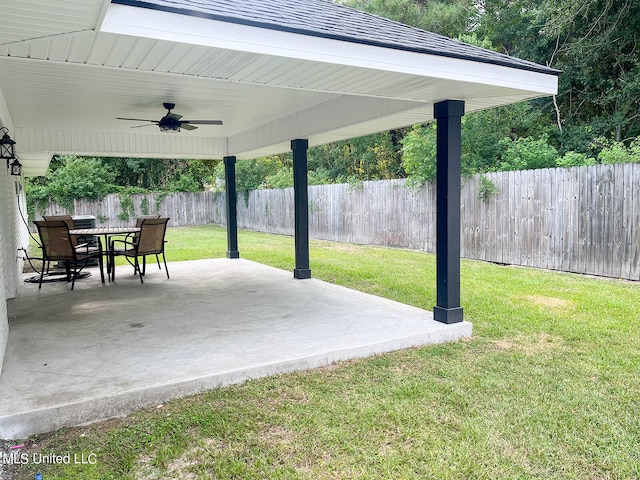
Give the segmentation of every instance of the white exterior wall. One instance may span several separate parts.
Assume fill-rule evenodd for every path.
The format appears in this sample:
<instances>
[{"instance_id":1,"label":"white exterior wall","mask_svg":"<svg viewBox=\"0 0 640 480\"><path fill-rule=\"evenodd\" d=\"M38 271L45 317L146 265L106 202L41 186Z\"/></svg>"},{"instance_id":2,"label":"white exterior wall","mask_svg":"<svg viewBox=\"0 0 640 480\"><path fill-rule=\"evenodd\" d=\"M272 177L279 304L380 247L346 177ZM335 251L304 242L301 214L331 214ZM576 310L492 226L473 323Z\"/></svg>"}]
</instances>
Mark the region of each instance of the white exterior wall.
<instances>
[{"instance_id":1,"label":"white exterior wall","mask_svg":"<svg viewBox=\"0 0 640 480\"><path fill-rule=\"evenodd\" d=\"M26 201L23 186L23 179L19 177L12 177L6 169L0 167L0 375L8 339L9 329L7 301L15 297L23 266L22 255L18 253L18 248L26 248L28 244L28 234L27 229L22 220L18 205L20 201L20 208L26 216Z\"/></svg>"},{"instance_id":2,"label":"white exterior wall","mask_svg":"<svg viewBox=\"0 0 640 480\"><path fill-rule=\"evenodd\" d=\"M8 191L10 181L9 176L5 169L0 169L0 374L6 348L8 337L8 326L7 303L11 289L9 285L12 283L11 267L8 263L7 255L13 234L13 230L11 229L10 198Z\"/></svg>"}]
</instances>

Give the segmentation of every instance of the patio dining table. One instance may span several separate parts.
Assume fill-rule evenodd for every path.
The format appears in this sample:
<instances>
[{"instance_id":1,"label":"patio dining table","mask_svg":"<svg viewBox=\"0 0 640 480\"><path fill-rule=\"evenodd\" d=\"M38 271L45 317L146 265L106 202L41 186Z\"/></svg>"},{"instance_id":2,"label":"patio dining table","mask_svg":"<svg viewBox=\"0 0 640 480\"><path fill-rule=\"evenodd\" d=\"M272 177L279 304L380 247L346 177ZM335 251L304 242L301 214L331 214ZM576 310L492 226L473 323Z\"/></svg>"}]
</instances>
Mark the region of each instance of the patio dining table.
<instances>
[{"instance_id":1,"label":"patio dining table","mask_svg":"<svg viewBox=\"0 0 640 480\"><path fill-rule=\"evenodd\" d=\"M107 259L107 272L109 275L112 267L109 258L109 237L113 236L130 234L134 233L138 233L141 231L140 227L130 226L123 227L103 227L91 228L73 229L69 230L69 234L81 237L86 236L103 236L105 248L104 253Z\"/></svg>"}]
</instances>

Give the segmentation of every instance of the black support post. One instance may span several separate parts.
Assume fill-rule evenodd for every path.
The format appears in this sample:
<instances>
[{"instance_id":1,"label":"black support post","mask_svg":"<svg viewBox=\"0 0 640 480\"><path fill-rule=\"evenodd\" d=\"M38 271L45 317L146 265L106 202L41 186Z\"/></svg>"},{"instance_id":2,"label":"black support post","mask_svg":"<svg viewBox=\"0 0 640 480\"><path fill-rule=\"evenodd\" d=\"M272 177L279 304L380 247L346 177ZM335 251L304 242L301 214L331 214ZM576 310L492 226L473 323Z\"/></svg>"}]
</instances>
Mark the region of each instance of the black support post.
<instances>
[{"instance_id":1,"label":"black support post","mask_svg":"<svg viewBox=\"0 0 640 480\"><path fill-rule=\"evenodd\" d=\"M234 259L239 258L237 226L237 203L236 180L235 170L236 156L227 156L223 158L225 169L226 199L227 227L227 244L228 242L227 258Z\"/></svg>"},{"instance_id":2,"label":"black support post","mask_svg":"<svg viewBox=\"0 0 640 480\"><path fill-rule=\"evenodd\" d=\"M434 116L437 121L437 157L436 244L437 304L434 308L434 320L448 324L463 322L463 310L460 305L460 205L461 183L461 118L464 114L464 101L448 100L434 105Z\"/></svg>"},{"instance_id":3,"label":"black support post","mask_svg":"<svg viewBox=\"0 0 640 480\"><path fill-rule=\"evenodd\" d=\"M311 278L311 271L309 267L309 232L308 209L308 185L307 160L308 140L304 139L291 140L291 146L293 153L294 198L295 228L295 262L294 277L298 279L306 279Z\"/></svg>"}]
</instances>

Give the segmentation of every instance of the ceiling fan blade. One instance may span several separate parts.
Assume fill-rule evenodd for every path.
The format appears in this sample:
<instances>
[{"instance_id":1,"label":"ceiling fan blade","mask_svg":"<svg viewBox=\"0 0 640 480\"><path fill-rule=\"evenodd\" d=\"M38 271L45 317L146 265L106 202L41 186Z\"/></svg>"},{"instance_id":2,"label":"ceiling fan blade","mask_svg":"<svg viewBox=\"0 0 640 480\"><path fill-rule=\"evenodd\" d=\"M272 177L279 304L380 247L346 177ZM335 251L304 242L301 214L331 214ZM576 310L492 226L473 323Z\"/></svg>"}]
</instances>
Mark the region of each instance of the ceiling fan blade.
<instances>
[{"instance_id":1,"label":"ceiling fan blade","mask_svg":"<svg viewBox=\"0 0 640 480\"><path fill-rule=\"evenodd\" d=\"M199 124L204 125L221 125L224 123L220 120L181 120L181 123Z\"/></svg>"},{"instance_id":2,"label":"ceiling fan blade","mask_svg":"<svg viewBox=\"0 0 640 480\"><path fill-rule=\"evenodd\" d=\"M185 129L186 130L194 130L198 128L198 127L191 125L190 124L181 122L181 128Z\"/></svg>"},{"instance_id":3,"label":"ceiling fan blade","mask_svg":"<svg viewBox=\"0 0 640 480\"><path fill-rule=\"evenodd\" d=\"M173 113L169 113L163 118L170 118L177 121L178 120L182 118L182 115L177 114Z\"/></svg>"},{"instance_id":4,"label":"ceiling fan blade","mask_svg":"<svg viewBox=\"0 0 640 480\"><path fill-rule=\"evenodd\" d=\"M149 126L153 126L157 125L157 121L156 123L150 123L142 125L139 125L131 127L132 128L139 128Z\"/></svg>"},{"instance_id":5,"label":"ceiling fan blade","mask_svg":"<svg viewBox=\"0 0 640 480\"><path fill-rule=\"evenodd\" d=\"M116 119L121 120L135 121L148 122L154 122L158 123L154 120L145 119L129 118L128 118L116 117Z\"/></svg>"}]
</instances>

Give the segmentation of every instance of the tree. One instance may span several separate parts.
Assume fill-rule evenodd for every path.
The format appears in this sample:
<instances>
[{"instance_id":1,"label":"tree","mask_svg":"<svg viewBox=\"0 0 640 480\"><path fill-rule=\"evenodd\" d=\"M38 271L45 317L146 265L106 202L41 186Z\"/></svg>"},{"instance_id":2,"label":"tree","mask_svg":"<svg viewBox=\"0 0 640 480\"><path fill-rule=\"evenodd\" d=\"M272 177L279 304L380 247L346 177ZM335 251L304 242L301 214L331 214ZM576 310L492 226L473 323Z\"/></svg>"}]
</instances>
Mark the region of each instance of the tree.
<instances>
[{"instance_id":1,"label":"tree","mask_svg":"<svg viewBox=\"0 0 640 480\"><path fill-rule=\"evenodd\" d=\"M515 104L492 109L469 113L462 118L462 159L463 173L469 175L497 170L505 151L505 144L500 142L504 139L515 140L522 137L543 138L548 139L549 135L553 133L554 128L548 114L538 108L533 107L530 102L520 102Z\"/></svg>"},{"instance_id":2,"label":"tree","mask_svg":"<svg viewBox=\"0 0 640 480\"><path fill-rule=\"evenodd\" d=\"M534 149L545 152L556 152L556 148L549 144L548 136L554 127L545 113L525 101L512 105L470 113L462 117L462 147L461 158L463 175L503 170L512 170L521 161L521 168L538 168L534 159L521 160L526 153L521 151ZM435 122L428 125L416 125L408 132L403 141L403 156L404 168L411 183L422 184L435 178L436 168L436 137ZM552 166L550 161L546 157L540 161L542 166ZM529 139L523 143L516 143L523 138ZM527 143L536 139L541 139L534 144Z\"/></svg>"},{"instance_id":3,"label":"tree","mask_svg":"<svg viewBox=\"0 0 640 480\"><path fill-rule=\"evenodd\" d=\"M45 177L29 178L25 184L29 213L33 217L35 205L44 206L53 200L72 212L75 199L98 200L110 193L144 193L152 191L156 192L203 191L205 186L214 180L214 169L217 162L194 160L155 159L95 158L77 157L72 155L54 156Z\"/></svg>"},{"instance_id":4,"label":"tree","mask_svg":"<svg viewBox=\"0 0 640 480\"><path fill-rule=\"evenodd\" d=\"M559 97L564 123L592 124L594 136L612 136L617 141L634 138L640 134L640 116L638 112L640 92L640 69L638 40L637 33L640 29L640 3L634 0L587 0L580 2L570 0L546 1L545 6L549 18L542 33L549 39L554 41L555 48L550 63L565 71L561 77L561 93Z\"/></svg>"},{"instance_id":5,"label":"tree","mask_svg":"<svg viewBox=\"0 0 640 480\"><path fill-rule=\"evenodd\" d=\"M578 2L574 0L497 0L484 3L476 32L480 38L489 39L500 51L559 69L563 72L559 80L559 92L554 104L547 102L537 106L547 111L554 111L559 132L557 138L559 150L587 152L592 141L600 136L612 137L619 141L634 138L640 134L640 116L638 112L640 89L640 68L638 53L637 33L640 29L640 2L633 0L587 0Z\"/></svg>"},{"instance_id":6,"label":"tree","mask_svg":"<svg viewBox=\"0 0 640 480\"><path fill-rule=\"evenodd\" d=\"M546 0L479 0L480 14L474 31L478 37L490 42L496 50L503 53L547 65L549 55L553 50L552 39L539 34L546 21L548 10L545 6Z\"/></svg>"},{"instance_id":7,"label":"tree","mask_svg":"<svg viewBox=\"0 0 640 480\"><path fill-rule=\"evenodd\" d=\"M239 160L236 164L235 170L236 174L236 186L237 190L246 194L251 190L267 187L268 183L268 177L281 174L277 173L284 169L292 168L292 162L290 156L284 155L274 155L276 156L265 157L249 160ZM225 171L224 164L220 163L215 170L216 183L219 185L224 185ZM286 186L281 184L280 186Z\"/></svg>"},{"instance_id":8,"label":"tree","mask_svg":"<svg viewBox=\"0 0 640 480\"><path fill-rule=\"evenodd\" d=\"M401 146L398 138L402 136L402 132L396 131L374 134L316 147L309 149L309 170L315 174L320 174L330 181L337 182L346 182L351 179L368 180L377 180L404 176L401 153Z\"/></svg>"},{"instance_id":9,"label":"tree","mask_svg":"<svg viewBox=\"0 0 640 480\"><path fill-rule=\"evenodd\" d=\"M112 192L116 175L113 169L104 165L98 158L78 158L68 155L55 158L45 178L40 177L29 180L26 185L26 193L32 208L35 202L48 204L49 198L60 204L68 210L72 212L75 198L84 198L88 200L97 200Z\"/></svg>"},{"instance_id":10,"label":"tree","mask_svg":"<svg viewBox=\"0 0 640 480\"><path fill-rule=\"evenodd\" d=\"M151 191L202 191L205 185L214 181L215 167L219 162L215 161L168 159L131 158L101 158L102 163L117 172L115 184L126 189L136 187Z\"/></svg>"},{"instance_id":11,"label":"tree","mask_svg":"<svg viewBox=\"0 0 640 480\"><path fill-rule=\"evenodd\" d=\"M408 185L413 186L421 185L434 179L436 175L436 125L434 121L429 124L414 126L405 136L403 140L403 156L404 168L408 176Z\"/></svg>"}]
</instances>

